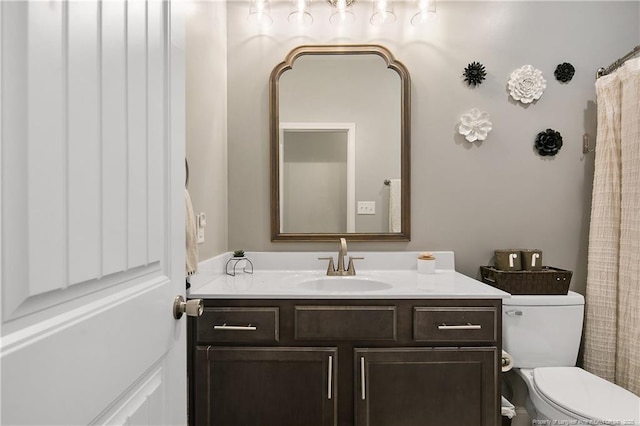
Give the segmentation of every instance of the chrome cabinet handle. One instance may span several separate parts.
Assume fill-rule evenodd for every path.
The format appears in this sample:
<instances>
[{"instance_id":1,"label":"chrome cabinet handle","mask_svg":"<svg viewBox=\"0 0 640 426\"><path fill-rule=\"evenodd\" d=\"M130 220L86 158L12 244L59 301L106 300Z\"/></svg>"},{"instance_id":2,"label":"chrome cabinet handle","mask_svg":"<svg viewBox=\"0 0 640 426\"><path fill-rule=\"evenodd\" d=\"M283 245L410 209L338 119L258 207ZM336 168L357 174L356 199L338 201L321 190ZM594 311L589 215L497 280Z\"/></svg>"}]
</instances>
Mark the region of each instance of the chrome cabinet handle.
<instances>
[{"instance_id":1,"label":"chrome cabinet handle","mask_svg":"<svg viewBox=\"0 0 640 426\"><path fill-rule=\"evenodd\" d=\"M472 324L468 323L467 325L449 325L443 323L443 324L439 325L438 328L440 330L475 330L480 329L483 327L480 325Z\"/></svg>"},{"instance_id":2,"label":"chrome cabinet handle","mask_svg":"<svg viewBox=\"0 0 640 426\"><path fill-rule=\"evenodd\" d=\"M509 311L505 311L505 314L509 316L522 316L523 314L523 312L519 310L507 310Z\"/></svg>"},{"instance_id":3,"label":"chrome cabinet handle","mask_svg":"<svg viewBox=\"0 0 640 426\"><path fill-rule=\"evenodd\" d=\"M257 326L253 326L250 324L246 326L233 325L229 325L225 324L219 325L214 325L213 329L218 330L228 330L249 331L253 331L257 330Z\"/></svg>"},{"instance_id":4,"label":"chrome cabinet handle","mask_svg":"<svg viewBox=\"0 0 640 426\"><path fill-rule=\"evenodd\" d=\"M361 356L360 360L361 378L361 399L364 400L366 399L365 388L366 384L365 373L365 358Z\"/></svg>"},{"instance_id":5,"label":"chrome cabinet handle","mask_svg":"<svg viewBox=\"0 0 640 426\"><path fill-rule=\"evenodd\" d=\"M329 356L328 363L328 384L327 397L330 401L332 398L332 378L333 372L332 374L333 365L332 367L333 356Z\"/></svg>"}]
</instances>

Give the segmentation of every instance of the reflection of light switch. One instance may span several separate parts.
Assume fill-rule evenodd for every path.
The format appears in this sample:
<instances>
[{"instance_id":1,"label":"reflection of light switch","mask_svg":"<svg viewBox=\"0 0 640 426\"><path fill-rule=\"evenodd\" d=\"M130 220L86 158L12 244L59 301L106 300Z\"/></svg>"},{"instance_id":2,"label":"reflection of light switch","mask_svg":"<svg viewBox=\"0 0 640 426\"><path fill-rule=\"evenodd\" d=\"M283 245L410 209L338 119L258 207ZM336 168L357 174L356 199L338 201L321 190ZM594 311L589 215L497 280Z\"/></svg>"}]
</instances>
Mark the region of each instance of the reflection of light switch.
<instances>
[{"instance_id":1,"label":"reflection of light switch","mask_svg":"<svg viewBox=\"0 0 640 426\"><path fill-rule=\"evenodd\" d=\"M204 242L204 229L206 226L206 215L205 213L201 213L196 216L197 224L196 222L197 228L197 243L200 244Z\"/></svg>"},{"instance_id":2,"label":"reflection of light switch","mask_svg":"<svg viewBox=\"0 0 640 426\"><path fill-rule=\"evenodd\" d=\"M357 206L357 214L362 215L374 215L375 213L375 201L358 201Z\"/></svg>"}]
</instances>

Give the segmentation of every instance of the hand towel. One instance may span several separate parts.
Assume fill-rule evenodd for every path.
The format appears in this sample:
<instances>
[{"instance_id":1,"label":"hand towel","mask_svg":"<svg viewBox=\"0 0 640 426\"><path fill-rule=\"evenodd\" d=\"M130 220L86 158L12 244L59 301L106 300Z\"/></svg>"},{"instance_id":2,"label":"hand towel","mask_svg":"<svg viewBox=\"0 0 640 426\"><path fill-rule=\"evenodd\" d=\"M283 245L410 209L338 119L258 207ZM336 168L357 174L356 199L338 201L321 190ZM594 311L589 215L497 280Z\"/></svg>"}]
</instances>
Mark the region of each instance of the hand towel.
<instances>
[{"instance_id":1,"label":"hand towel","mask_svg":"<svg viewBox=\"0 0 640 426\"><path fill-rule=\"evenodd\" d=\"M401 231L401 179L390 179L389 190L389 232L396 233Z\"/></svg>"},{"instance_id":2,"label":"hand towel","mask_svg":"<svg viewBox=\"0 0 640 426\"><path fill-rule=\"evenodd\" d=\"M197 234L196 219L188 190L185 187L185 212L186 234L186 276L194 274L198 271L198 257Z\"/></svg>"}]
</instances>

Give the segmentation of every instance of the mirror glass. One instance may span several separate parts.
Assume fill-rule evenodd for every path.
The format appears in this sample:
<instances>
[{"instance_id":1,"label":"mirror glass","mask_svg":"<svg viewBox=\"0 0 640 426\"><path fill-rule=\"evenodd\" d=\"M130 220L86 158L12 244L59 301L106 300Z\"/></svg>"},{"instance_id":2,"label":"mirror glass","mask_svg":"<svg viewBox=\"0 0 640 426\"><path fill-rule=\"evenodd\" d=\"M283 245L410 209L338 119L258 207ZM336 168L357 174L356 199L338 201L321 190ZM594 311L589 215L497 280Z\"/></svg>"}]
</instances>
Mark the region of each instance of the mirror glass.
<instances>
[{"instance_id":1,"label":"mirror glass","mask_svg":"<svg viewBox=\"0 0 640 426\"><path fill-rule=\"evenodd\" d=\"M272 240L333 240L341 236L354 240L409 240L409 76L404 66L395 60L387 49L373 45L342 45L338 46L302 46L293 50L284 61L274 68L270 81L271 171L271 212Z\"/></svg>"}]
</instances>

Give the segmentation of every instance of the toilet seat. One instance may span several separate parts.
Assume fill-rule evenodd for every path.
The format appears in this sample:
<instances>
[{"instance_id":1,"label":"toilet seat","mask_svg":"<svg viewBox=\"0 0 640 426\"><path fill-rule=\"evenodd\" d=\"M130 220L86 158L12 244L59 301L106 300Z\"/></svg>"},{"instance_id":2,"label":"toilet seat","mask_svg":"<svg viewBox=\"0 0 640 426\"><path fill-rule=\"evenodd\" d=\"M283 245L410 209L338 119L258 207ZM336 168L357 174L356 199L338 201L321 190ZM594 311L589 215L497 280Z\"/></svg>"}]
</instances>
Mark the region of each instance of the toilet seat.
<instances>
[{"instance_id":1,"label":"toilet seat","mask_svg":"<svg viewBox=\"0 0 640 426\"><path fill-rule=\"evenodd\" d=\"M631 424L640 425L640 398L628 391L603 379L576 367L540 367L533 370L533 384L542 398L558 409L578 419L633 422L620 424Z\"/></svg>"}]
</instances>

